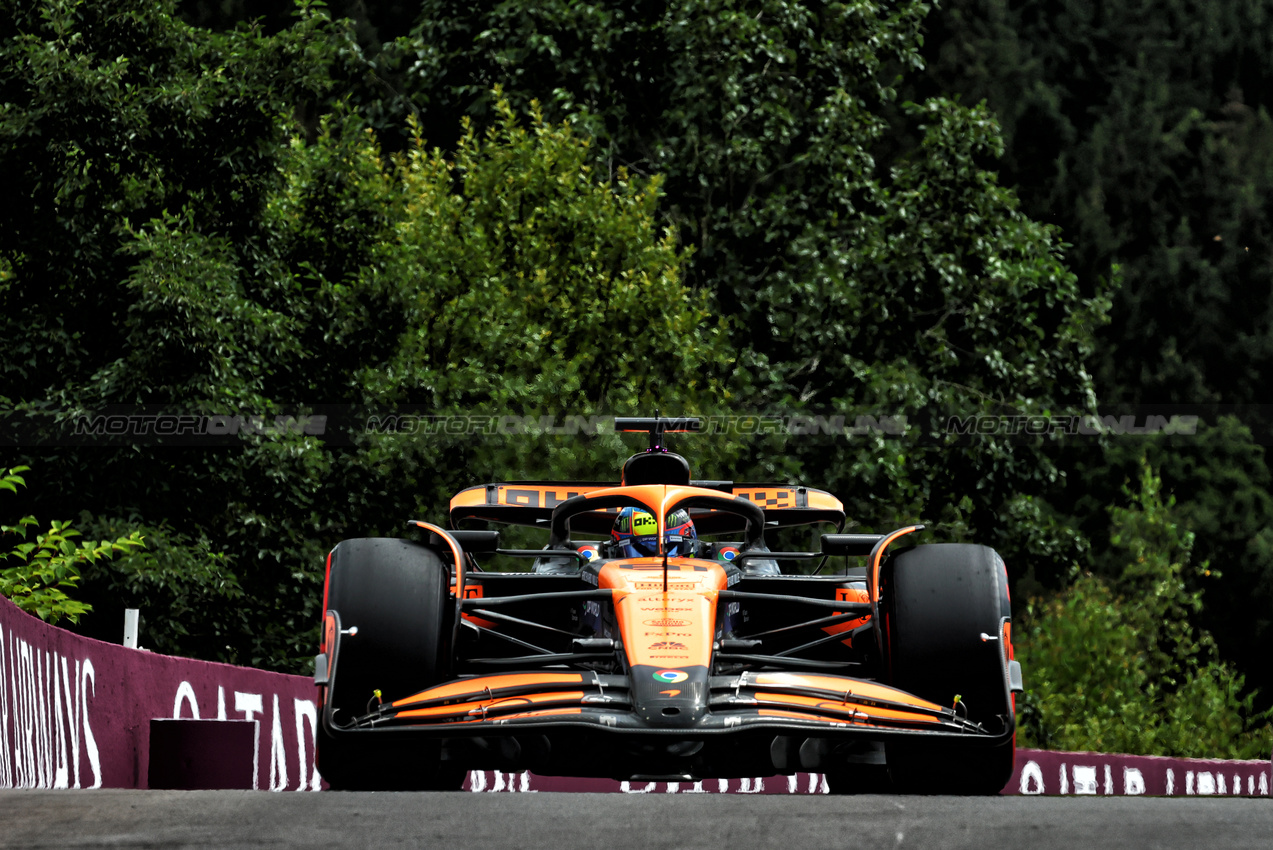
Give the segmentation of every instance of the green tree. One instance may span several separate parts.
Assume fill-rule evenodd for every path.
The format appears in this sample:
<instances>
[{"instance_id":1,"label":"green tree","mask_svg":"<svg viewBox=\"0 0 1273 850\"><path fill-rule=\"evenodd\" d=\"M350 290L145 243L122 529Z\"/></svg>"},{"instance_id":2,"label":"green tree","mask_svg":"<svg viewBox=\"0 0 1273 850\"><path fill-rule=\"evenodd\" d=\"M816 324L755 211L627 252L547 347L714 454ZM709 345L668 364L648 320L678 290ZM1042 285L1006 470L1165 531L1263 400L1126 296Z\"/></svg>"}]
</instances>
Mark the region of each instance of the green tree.
<instances>
[{"instance_id":1,"label":"green tree","mask_svg":"<svg viewBox=\"0 0 1273 850\"><path fill-rule=\"evenodd\" d=\"M1176 503L1172 513L1179 523L1195 535L1193 550L1196 560L1211 562L1225 577L1207 584L1206 605L1194 620L1214 636L1222 657L1242 671L1248 683L1261 691L1260 705L1268 705L1273 693L1273 679L1260 649L1268 643L1273 602L1273 496L1264 447L1258 445L1249 427L1230 416L1212 424L1203 423L1194 435L1121 436L1109 439L1104 451L1075 453L1072 491L1058 496L1054 502L1071 506L1067 510L1080 530L1092 542L1091 557L1084 560L1097 574L1114 579L1123 569L1121 551L1110 547L1109 524L1101 521L1105 507L1120 498L1116 483L1139 476L1144 459L1160 473L1164 492L1173 494ZM1196 574L1185 574L1191 591L1203 587Z\"/></svg>"},{"instance_id":2,"label":"green tree","mask_svg":"<svg viewBox=\"0 0 1273 850\"><path fill-rule=\"evenodd\" d=\"M1210 564L1190 565L1194 539L1178 516L1173 498L1162 498L1160 478L1142 461L1138 489L1124 488L1131 506L1110 508L1111 544L1123 567L1120 575L1111 579L1084 572L1067 590L1049 601L1032 600L1022 623L1014 632L1017 654L1027 675L1027 691L1021 704L1022 744L1057 749L1220 758L1262 758L1269 747L1269 712L1258 713L1240 675L1220 659L1209 633L1195 623L1202 605L1202 592L1190 588L1190 573L1211 577Z\"/></svg>"},{"instance_id":3,"label":"green tree","mask_svg":"<svg viewBox=\"0 0 1273 850\"><path fill-rule=\"evenodd\" d=\"M658 180L593 169L587 138L533 116L525 129L508 106L491 133L472 133L451 159L426 150L422 139L392 162L348 108L305 121L351 45L347 32L307 6L295 26L268 36L251 29L214 34L180 23L167 7L144 3L91 7L67 2L48 4L43 16L4 6L10 38L0 45L2 164L20 187L0 234L3 393L12 417L64 420L121 405L146 405L149 411L265 417L311 412L318 405L412 404L432 414L463 412L578 414L677 407L716 393L729 351L719 327L681 278L685 254L657 221ZM153 532L156 551L85 575L87 596L136 599L149 610L151 647L296 670L312 652L324 554L341 537L400 533L406 517L437 515L457 487L520 474L611 476L624 452L616 435L556 443L542 434L484 439L357 434L346 447L300 432L242 433L234 444L180 448L130 443L61 446L54 422L44 443L22 449L47 473L24 498L28 506L60 505L74 491L89 527ZM113 636L117 624L96 625L89 614L82 627Z\"/></svg>"},{"instance_id":4,"label":"green tree","mask_svg":"<svg viewBox=\"0 0 1273 850\"><path fill-rule=\"evenodd\" d=\"M1273 283L1267 257L1273 165L1273 123L1268 113L1273 66L1268 41L1269 4L1260 0L1222 0L1202 6L1183 2L1098 4L1060 0L1007 4L993 0L956 0L931 17L924 79L914 78L915 91L959 92L973 100L985 99L1003 122L1007 152L1003 162L1004 181L1016 187L1028 215L1058 225L1074 247L1069 260L1088 292L1119 263L1123 278L1093 364L1100 397L1104 403L1263 404L1265 375L1273 364L1269 296Z\"/></svg>"},{"instance_id":5,"label":"green tree","mask_svg":"<svg viewBox=\"0 0 1273 850\"><path fill-rule=\"evenodd\" d=\"M766 2L744 9L732 3L509 2L486 7L432 0L424 5L415 34L378 53L373 68L395 91L363 107L374 121L398 108L417 111L428 138L449 147L458 115L491 121L490 85L501 82L515 106L540 96L549 119L574 121L595 136L599 167L663 174L667 220L694 249L686 281L713 296L714 309L728 318L739 365L731 369L729 409L733 413L793 414L906 414L914 439L902 442L879 436L755 441L738 475L797 478L805 468L845 498L856 521L881 526L922 517L945 525L952 535L994 540L1000 520L1022 497L1055 485L1064 472L1028 446L996 438L957 446L946 431L951 414L1036 413L1089 408L1095 401L1084 363L1105 310L1107 288L1091 288L1085 297L1061 261L1062 247L1054 232L1027 217L992 172L1003 146L992 114L937 96L899 105L894 83L920 66L920 31L928 6L918 1L884 5Z\"/></svg>"},{"instance_id":6,"label":"green tree","mask_svg":"<svg viewBox=\"0 0 1273 850\"><path fill-rule=\"evenodd\" d=\"M331 404L400 403L439 413L730 413L907 414L913 440L871 436L716 441L698 466L712 477L803 478L841 492L856 523L879 526L921 518L946 524L948 536L995 539L1003 516L1044 517L1032 498L1064 474L1033 447L996 436L960 446L946 426L953 413L1042 413L1094 404L1084 362L1105 307L1104 288L1081 294L1052 231L1027 217L992 172L1003 145L991 113L939 97L898 105L895 76L917 68L922 2L877 7L771 2L747 15L728 4L507 3L479 10L431 2L413 37L365 54L349 31L306 4L293 27L206 32L175 19L171 5L51 3L40 14L6 6L0 60L0 168L18 188L0 223L2 392L19 411L68 417L114 404L270 417ZM406 515L435 512L455 487L505 475L610 477L624 451L619 437L482 439L362 434L348 450L290 433L244 435L236 446L155 453L97 446L34 452L53 482L29 498L47 504L73 480L95 522L135 521L225 553L253 616L223 627L237 660L282 667L309 653L320 559L331 542L351 534L396 533ZM1063 528L1022 523L1008 542L1028 553L1082 544ZM531 114L528 131L510 117Z\"/></svg>"},{"instance_id":7,"label":"green tree","mask_svg":"<svg viewBox=\"0 0 1273 850\"><path fill-rule=\"evenodd\" d=\"M33 516L24 516L14 525L0 525L0 535L13 535L21 539L10 548L0 553L0 561L18 562L0 571L0 593L22 609L52 623L65 619L73 623L92 609L90 605L72 597L68 591L77 592L82 569L145 547L143 536L136 531L111 541L79 542L72 539L82 535L66 521L52 521L46 531L37 531L41 523ZM9 469L0 479L0 489L16 493L19 486L26 487L25 479L19 474L30 468L18 465ZM28 539L28 532L36 528L34 539Z\"/></svg>"},{"instance_id":8,"label":"green tree","mask_svg":"<svg viewBox=\"0 0 1273 850\"><path fill-rule=\"evenodd\" d=\"M1180 519L1198 535L1198 554L1223 568L1227 579L1210 590L1201 620L1215 634L1223 654L1272 700L1273 676L1258 649L1267 644L1273 588L1270 578L1270 480L1263 449L1271 434L1264 379L1273 363L1268 247L1273 181L1273 123L1268 115L1273 67L1268 41L1269 4L1260 0L1221 0L1201 6L1179 2L1100 4L1052 0L1008 4L993 0L954 0L928 18L924 74L911 77L906 93L957 92L972 101L984 99L1001 119L1004 132L1003 181L1017 189L1027 215L1059 226L1073 247L1068 257L1083 290L1090 292L1118 268L1124 282L1112 301L1109 325L1099 330L1091 368L1104 413L1122 413L1119 404L1163 404L1155 413L1201 412L1204 425L1195 439L1121 438L1087 452L1069 449L1056 460L1069 474L1066 490L1050 497L1049 511L1091 536L1093 553L1106 552L1103 507L1116 499L1118 482L1135 471L1142 443L1148 441L1151 461L1177 499ZM1056 587L1064 574L1062 558L1037 568L1042 584Z\"/></svg>"}]
</instances>

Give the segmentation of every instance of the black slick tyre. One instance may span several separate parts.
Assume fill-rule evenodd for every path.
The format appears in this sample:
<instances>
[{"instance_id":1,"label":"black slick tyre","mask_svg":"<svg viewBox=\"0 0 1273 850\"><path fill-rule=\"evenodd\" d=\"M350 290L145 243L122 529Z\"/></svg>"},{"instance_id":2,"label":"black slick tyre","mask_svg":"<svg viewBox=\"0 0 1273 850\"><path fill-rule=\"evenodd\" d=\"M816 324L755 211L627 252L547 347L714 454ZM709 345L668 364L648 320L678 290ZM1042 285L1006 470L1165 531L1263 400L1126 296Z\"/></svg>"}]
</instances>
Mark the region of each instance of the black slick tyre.
<instances>
[{"instance_id":1,"label":"black slick tyre","mask_svg":"<svg viewBox=\"0 0 1273 850\"><path fill-rule=\"evenodd\" d=\"M991 733L1001 733L1012 711L1003 651L1003 621L1010 617L1003 560L989 547L969 544L929 544L902 551L888 561L880 579L889 684L946 707L952 707ZM969 736L969 741L950 743L936 740L894 739L886 742L886 760L894 789L904 793L987 795L999 793L1012 774L1014 753L1013 741L987 747L979 736Z\"/></svg>"},{"instance_id":2,"label":"black slick tyre","mask_svg":"<svg viewBox=\"0 0 1273 850\"><path fill-rule=\"evenodd\" d=\"M377 690L385 703L422 690L444 678L448 669L450 622L449 570L435 551L411 541L381 538L343 540L332 552L327 607L339 613L342 629L358 628L356 634L342 637L332 688L328 692L337 726L367 712L375 703ZM440 760L440 746L434 741L415 741L410 735L388 737L375 733L336 737L323 733L317 749L318 770L334 790L458 790L465 773Z\"/></svg>"}]
</instances>

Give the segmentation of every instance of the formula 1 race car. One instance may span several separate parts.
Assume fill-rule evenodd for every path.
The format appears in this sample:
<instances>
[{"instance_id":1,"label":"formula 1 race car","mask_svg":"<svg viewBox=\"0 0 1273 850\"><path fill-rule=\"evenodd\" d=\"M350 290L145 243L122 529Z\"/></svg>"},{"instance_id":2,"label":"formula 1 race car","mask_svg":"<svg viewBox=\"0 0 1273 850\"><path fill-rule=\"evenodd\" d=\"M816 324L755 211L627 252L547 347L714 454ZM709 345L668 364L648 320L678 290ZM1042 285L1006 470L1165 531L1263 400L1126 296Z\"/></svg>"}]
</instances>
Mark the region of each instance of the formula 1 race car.
<instances>
[{"instance_id":1,"label":"formula 1 race car","mask_svg":"<svg viewBox=\"0 0 1273 850\"><path fill-rule=\"evenodd\" d=\"M447 527L412 520L418 540L374 538L343 540L328 555L321 651L315 662L321 718L317 757L320 772L334 789L458 789L469 769L530 770L541 775L676 780L822 772L832 793L875 792L994 794L1012 774L1018 665L1012 657L1007 579L1002 558L986 546L963 544L907 545L919 524L883 534L843 533L844 505L829 493L806 487L693 480L686 458L666 450L665 433L697 429L698 419L616 418L616 429L649 432L650 448L624 462L621 483L500 483L464 489L451 500ZM770 551L765 536L820 524L835 531L820 535L818 551ZM543 548L500 548L500 535L526 535L529 528L548 536ZM496 572L480 565L501 558L526 558L530 569Z\"/></svg>"}]
</instances>

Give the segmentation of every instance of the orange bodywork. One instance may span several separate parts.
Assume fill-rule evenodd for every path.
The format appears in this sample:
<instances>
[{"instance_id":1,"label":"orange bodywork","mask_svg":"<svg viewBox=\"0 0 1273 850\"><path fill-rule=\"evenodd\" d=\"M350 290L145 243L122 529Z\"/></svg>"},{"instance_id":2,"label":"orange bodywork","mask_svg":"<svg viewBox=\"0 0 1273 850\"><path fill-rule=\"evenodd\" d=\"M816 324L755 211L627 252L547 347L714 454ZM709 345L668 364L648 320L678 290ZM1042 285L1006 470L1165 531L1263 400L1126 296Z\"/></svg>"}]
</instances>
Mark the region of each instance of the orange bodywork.
<instances>
[{"instance_id":1,"label":"orange bodywork","mask_svg":"<svg viewBox=\"0 0 1273 850\"><path fill-rule=\"evenodd\" d=\"M398 713L398 718L417 718L424 719L445 717L464 713L475 719L485 719L491 712L506 710L514 707L527 708L538 705L557 703L564 706L577 706L584 696L584 691L541 693L522 696L483 700L417 709L407 709Z\"/></svg>"},{"instance_id":2,"label":"orange bodywork","mask_svg":"<svg viewBox=\"0 0 1273 850\"><path fill-rule=\"evenodd\" d=\"M453 511L495 506L551 509L572 497L615 491L620 488L606 484L550 483L531 483L485 485L467 488L454 496L449 502L449 510ZM730 495L745 499L766 510L784 511L797 508L843 514L843 503L835 496L827 492L810 488L768 485L750 486L742 484L733 486L731 490L699 490L717 495ZM634 485L622 488L628 491L653 487L663 490L666 485Z\"/></svg>"},{"instance_id":3,"label":"orange bodywork","mask_svg":"<svg viewBox=\"0 0 1273 850\"><path fill-rule=\"evenodd\" d=\"M872 603L879 603L879 581L881 565L887 548L897 539L903 536L923 529L923 526L909 526L897 530L888 535L877 548L869 568L868 588L869 598Z\"/></svg>"},{"instance_id":4,"label":"orange bodywork","mask_svg":"<svg viewBox=\"0 0 1273 850\"><path fill-rule=\"evenodd\" d=\"M460 680L430 688L408 697L392 702L395 707L427 700L460 698L456 701L471 700L483 694L502 688L533 686L538 687L554 685L581 685L586 680L583 673L518 673L483 677L480 681L481 687L476 689L472 680Z\"/></svg>"},{"instance_id":5,"label":"orange bodywork","mask_svg":"<svg viewBox=\"0 0 1273 850\"><path fill-rule=\"evenodd\" d=\"M812 674L772 672L755 674L751 682L757 689L764 687L814 688L836 694L840 699L835 699L779 693L757 692L757 700L806 706L823 710L856 711L862 714L860 722L867 722L867 718L923 723L933 723L937 720L929 714L919 714L896 708L899 692L891 687L871 682L854 680L850 685L841 677ZM940 712L941 706L907 694L907 703L926 712Z\"/></svg>"},{"instance_id":6,"label":"orange bodywork","mask_svg":"<svg viewBox=\"0 0 1273 850\"><path fill-rule=\"evenodd\" d=\"M755 696L759 704L775 706L784 704L823 711L838 711L852 713L852 718L838 717L841 722L845 721L868 724L881 719L911 723L922 723L937 724L937 718L921 714L820 698L778 693L757 692Z\"/></svg>"},{"instance_id":7,"label":"orange bodywork","mask_svg":"<svg viewBox=\"0 0 1273 850\"><path fill-rule=\"evenodd\" d=\"M495 505L515 507L552 508L572 497L605 489L610 489L609 485L557 485L528 483L524 484L506 484L492 485L493 490L488 496L488 488L481 486L468 488L455 495L450 502L449 509Z\"/></svg>"},{"instance_id":8,"label":"orange bodywork","mask_svg":"<svg viewBox=\"0 0 1273 850\"><path fill-rule=\"evenodd\" d=\"M716 563L703 560L681 560L668 564L667 592L663 591L663 558L644 558L602 566L599 576L599 587L612 590L616 618L630 665L646 665L668 668L707 666L710 662L715 630L717 595L727 584L726 572Z\"/></svg>"},{"instance_id":9,"label":"orange bodywork","mask_svg":"<svg viewBox=\"0 0 1273 850\"><path fill-rule=\"evenodd\" d=\"M728 580L724 569L714 561L680 558L673 561L651 556L603 565L598 576L598 588L612 590L615 614L630 665L645 665L673 669L709 665L715 636L716 606L719 591L727 588ZM657 521L659 548L662 552L665 518L682 500L704 494L718 499L721 493L700 488L659 485L639 485L591 491L587 498L623 493L645 504Z\"/></svg>"},{"instance_id":10,"label":"orange bodywork","mask_svg":"<svg viewBox=\"0 0 1273 850\"><path fill-rule=\"evenodd\" d=\"M822 627L822 630L828 634L836 634L850 632L870 621L872 615L866 614L862 616L849 621ZM870 601L869 593L863 588L851 587L849 588L838 588L836 592L836 600L865 603ZM852 646L851 636L842 641L847 646ZM833 612L837 614L842 612Z\"/></svg>"}]
</instances>

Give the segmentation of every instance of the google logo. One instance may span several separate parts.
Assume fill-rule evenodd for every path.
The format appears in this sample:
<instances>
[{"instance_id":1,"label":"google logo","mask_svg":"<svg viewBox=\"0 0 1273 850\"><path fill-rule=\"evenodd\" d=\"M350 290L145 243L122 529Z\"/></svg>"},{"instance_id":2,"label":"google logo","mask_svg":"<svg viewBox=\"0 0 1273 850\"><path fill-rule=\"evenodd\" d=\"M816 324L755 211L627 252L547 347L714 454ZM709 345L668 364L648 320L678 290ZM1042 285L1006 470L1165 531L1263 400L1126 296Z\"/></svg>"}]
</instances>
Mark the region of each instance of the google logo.
<instances>
[{"instance_id":1,"label":"google logo","mask_svg":"<svg viewBox=\"0 0 1273 850\"><path fill-rule=\"evenodd\" d=\"M654 679L662 683L669 683L673 684L682 682L688 679L688 674L682 671L676 670L658 670L653 675Z\"/></svg>"}]
</instances>

